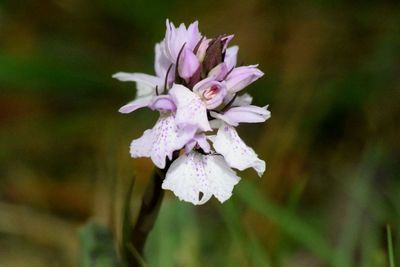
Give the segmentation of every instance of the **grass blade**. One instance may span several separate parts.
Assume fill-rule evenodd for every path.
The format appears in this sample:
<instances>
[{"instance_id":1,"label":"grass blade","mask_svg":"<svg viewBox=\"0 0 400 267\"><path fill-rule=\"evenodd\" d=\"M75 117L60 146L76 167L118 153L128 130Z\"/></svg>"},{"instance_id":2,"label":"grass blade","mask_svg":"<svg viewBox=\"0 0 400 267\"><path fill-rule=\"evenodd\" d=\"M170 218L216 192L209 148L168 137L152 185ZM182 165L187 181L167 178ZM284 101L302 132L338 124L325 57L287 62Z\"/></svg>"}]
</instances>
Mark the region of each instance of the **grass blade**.
<instances>
[{"instance_id":1,"label":"grass blade","mask_svg":"<svg viewBox=\"0 0 400 267\"><path fill-rule=\"evenodd\" d=\"M390 225L387 225L387 241L389 261L389 266L391 267L395 267L395 263L393 249L393 243L392 238L391 229Z\"/></svg>"}]
</instances>

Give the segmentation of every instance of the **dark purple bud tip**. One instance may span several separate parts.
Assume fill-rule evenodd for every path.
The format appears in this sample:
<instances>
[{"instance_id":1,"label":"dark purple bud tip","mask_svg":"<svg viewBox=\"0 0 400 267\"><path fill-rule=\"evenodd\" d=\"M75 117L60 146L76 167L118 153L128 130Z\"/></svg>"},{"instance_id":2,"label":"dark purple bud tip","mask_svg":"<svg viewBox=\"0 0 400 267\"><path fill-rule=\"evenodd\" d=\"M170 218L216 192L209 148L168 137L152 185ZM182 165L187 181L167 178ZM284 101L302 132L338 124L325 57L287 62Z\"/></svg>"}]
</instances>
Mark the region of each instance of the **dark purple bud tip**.
<instances>
[{"instance_id":1,"label":"dark purple bud tip","mask_svg":"<svg viewBox=\"0 0 400 267\"><path fill-rule=\"evenodd\" d=\"M223 53L224 41L222 40L223 36L219 36L215 39L213 39L210 43L208 48L207 48L205 57L203 63L202 68L203 66L203 73L206 74L212 69L223 61Z\"/></svg>"}]
</instances>

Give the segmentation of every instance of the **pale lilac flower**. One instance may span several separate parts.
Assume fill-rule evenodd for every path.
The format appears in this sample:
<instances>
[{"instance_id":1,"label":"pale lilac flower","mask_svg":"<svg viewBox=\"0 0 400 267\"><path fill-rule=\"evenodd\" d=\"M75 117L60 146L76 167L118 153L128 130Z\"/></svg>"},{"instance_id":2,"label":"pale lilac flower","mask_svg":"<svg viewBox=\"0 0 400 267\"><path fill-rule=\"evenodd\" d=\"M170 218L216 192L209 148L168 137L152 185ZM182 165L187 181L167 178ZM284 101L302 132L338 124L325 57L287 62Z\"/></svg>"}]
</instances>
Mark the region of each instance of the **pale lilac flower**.
<instances>
[{"instance_id":1,"label":"pale lilac flower","mask_svg":"<svg viewBox=\"0 0 400 267\"><path fill-rule=\"evenodd\" d=\"M155 76L139 73L118 73L112 76L122 81L133 81L137 83L137 98L121 108L119 112L128 113L143 107L159 112L160 116L153 128L145 131L141 137L132 141L130 151L132 157L149 157L157 167L166 171L166 177L161 188L172 190L179 199L190 202L196 205L205 204L213 195L222 203L232 196L233 188L240 180L233 168L241 171L248 168L254 168L260 177L265 172L265 162L259 158L255 151L244 143L234 128L241 123L258 123L266 121L270 116L267 106L263 107L252 105L252 97L247 94L237 95L240 91L256 80L263 76L263 72L258 69L258 65L237 66L238 46L227 47L234 35L222 35L210 39L200 34L197 21L186 27L183 23L177 27L167 20L167 29L164 40L155 46Z\"/></svg>"}]
</instances>

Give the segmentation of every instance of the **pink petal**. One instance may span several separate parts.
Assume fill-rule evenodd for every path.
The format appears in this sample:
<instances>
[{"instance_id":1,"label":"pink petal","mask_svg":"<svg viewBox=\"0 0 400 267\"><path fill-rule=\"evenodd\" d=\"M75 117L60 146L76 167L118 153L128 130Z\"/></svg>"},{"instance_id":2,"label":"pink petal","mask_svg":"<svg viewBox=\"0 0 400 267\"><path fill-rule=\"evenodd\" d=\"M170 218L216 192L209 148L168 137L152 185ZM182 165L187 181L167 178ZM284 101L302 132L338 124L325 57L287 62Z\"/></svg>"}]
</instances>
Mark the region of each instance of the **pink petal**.
<instances>
[{"instance_id":1,"label":"pink petal","mask_svg":"<svg viewBox=\"0 0 400 267\"><path fill-rule=\"evenodd\" d=\"M235 68L228 76L226 80L227 87L229 92L234 93L235 93L241 90L256 80L264 75L257 67L257 65L254 65L250 66L244 66Z\"/></svg>"},{"instance_id":2,"label":"pink petal","mask_svg":"<svg viewBox=\"0 0 400 267\"><path fill-rule=\"evenodd\" d=\"M246 106L234 107L230 109L220 116L218 117L226 122L231 125L236 126L240 123L260 123L266 121L271 115L270 111L267 110L268 106L260 107L252 105L248 105Z\"/></svg>"},{"instance_id":3,"label":"pink petal","mask_svg":"<svg viewBox=\"0 0 400 267\"><path fill-rule=\"evenodd\" d=\"M180 59L180 61L178 67L179 76L186 80L188 82L191 77L195 74L195 72L199 70L200 64L196 56L190 49L186 48L182 51L182 53Z\"/></svg>"}]
</instances>

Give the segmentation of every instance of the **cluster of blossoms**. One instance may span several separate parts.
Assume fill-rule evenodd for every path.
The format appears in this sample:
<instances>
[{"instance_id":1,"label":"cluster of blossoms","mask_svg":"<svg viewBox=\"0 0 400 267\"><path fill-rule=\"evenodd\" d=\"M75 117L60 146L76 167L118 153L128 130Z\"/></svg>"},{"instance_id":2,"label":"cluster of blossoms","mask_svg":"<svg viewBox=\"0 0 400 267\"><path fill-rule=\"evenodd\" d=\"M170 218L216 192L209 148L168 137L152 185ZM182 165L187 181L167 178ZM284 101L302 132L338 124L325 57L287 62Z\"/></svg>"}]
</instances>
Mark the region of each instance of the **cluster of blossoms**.
<instances>
[{"instance_id":1,"label":"cluster of blossoms","mask_svg":"<svg viewBox=\"0 0 400 267\"><path fill-rule=\"evenodd\" d=\"M165 38L155 46L155 76L141 73L116 73L113 77L121 81L133 81L137 83L137 98L119 109L120 113L129 113L143 107L159 112L160 116L154 127L145 131L141 137L132 141L129 151L132 157L150 157L156 166L167 171L161 188L172 190L179 199L190 202L196 205L203 204L214 195L222 203L231 197L233 188L240 179L231 168L242 170L253 167L260 177L265 172L265 162L259 159L256 153L242 141L235 129L240 123L262 123L271 116L266 107L251 106L252 98L249 94L238 95L246 86L263 76L257 65L243 66L236 66L238 46L227 47L234 35L222 35L212 39L202 36L198 29L198 22L193 22L187 29L183 23L177 28L167 20L166 24L167 28Z\"/></svg>"}]
</instances>

